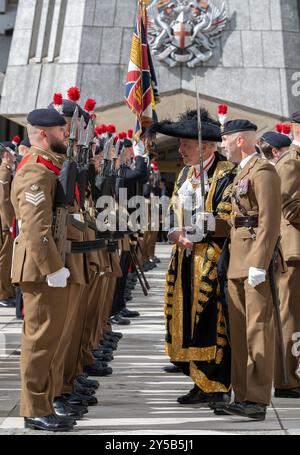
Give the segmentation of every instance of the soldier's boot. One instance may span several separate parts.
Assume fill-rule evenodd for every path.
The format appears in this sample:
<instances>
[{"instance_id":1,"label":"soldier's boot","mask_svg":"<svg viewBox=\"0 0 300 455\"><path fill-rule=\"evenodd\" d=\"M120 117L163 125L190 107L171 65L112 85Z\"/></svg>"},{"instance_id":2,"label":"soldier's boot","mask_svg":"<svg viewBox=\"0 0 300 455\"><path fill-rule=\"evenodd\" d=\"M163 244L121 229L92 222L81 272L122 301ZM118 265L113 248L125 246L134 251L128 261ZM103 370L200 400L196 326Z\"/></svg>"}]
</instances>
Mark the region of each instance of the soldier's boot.
<instances>
[{"instance_id":1,"label":"soldier's boot","mask_svg":"<svg viewBox=\"0 0 300 455\"><path fill-rule=\"evenodd\" d=\"M85 368L86 373L90 376L102 377L111 375L113 372L112 368L107 366L107 364L102 362L96 362L92 365L90 365L86 367Z\"/></svg>"},{"instance_id":2,"label":"soldier's boot","mask_svg":"<svg viewBox=\"0 0 300 455\"><path fill-rule=\"evenodd\" d=\"M99 402L95 396L90 396L78 394L79 393L75 392L74 393L66 395L64 395L69 405L82 406L86 407L95 405Z\"/></svg>"},{"instance_id":3,"label":"soldier's boot","mask_svg":"<svg viewBox=\"0 0 300 455\"><path fill-rule=\"evenodd\" d=\"M111 354L105 354L101 351L95 350L97 351L92 351L92 354L96 361L99 360L99 361L110 362L113 360L114 360L114 356Z\"/></svg>"},{"instance_id":4,"label":"soldier's boot","mask_svg":"<svg viewBox=\"0 0 300 455\"><path fill-rule=\"evenodd\" d=\"M77 408L75 411L75 407L67 404L63 397L58 397L60 398L55 398L53 402L53 407L56 415L60 417L70 417L76 420L78 420L82 419L84 414L80 409L82 409L82 407L76 407Z\"/></svg>"},{"instance_id":5,"label":"soldier's boot","mask_svg":"<svg viewBox=\"0 0 300 455\"><path fill-rule=\"evenodd\" d=\"M80 384L84 387L88 388L97 389L98 389L100 385L98 381L96 380L89 379L86 377L82 375L76 378L79 383Z\"/></svg>"},{"instance_id":6,"label":"soldier's boot","mask_svg":"<svg viewBox=\"0 0 300 455\"><path fill-rule=\"evenodd\" d=\"M120 312L121 317L128 318L135 318L140 316L140 313L138 311L134 311L130 310L126 307Z\"/></svg>"},{"instance_id":7,"label":"soldier's boot","mask_svg":"<svg viewBox=\"0 0 300 455\"><path fill-rule=\"evenodd\" d=\"M74 425L71 420L67 421L66 419L61 419L55 414L51 414L53 415L42 417L28 417L24 418L24 425L26 429L38 430L52 432L67 432L73 429Z\"/></svg>"}]
</instances>

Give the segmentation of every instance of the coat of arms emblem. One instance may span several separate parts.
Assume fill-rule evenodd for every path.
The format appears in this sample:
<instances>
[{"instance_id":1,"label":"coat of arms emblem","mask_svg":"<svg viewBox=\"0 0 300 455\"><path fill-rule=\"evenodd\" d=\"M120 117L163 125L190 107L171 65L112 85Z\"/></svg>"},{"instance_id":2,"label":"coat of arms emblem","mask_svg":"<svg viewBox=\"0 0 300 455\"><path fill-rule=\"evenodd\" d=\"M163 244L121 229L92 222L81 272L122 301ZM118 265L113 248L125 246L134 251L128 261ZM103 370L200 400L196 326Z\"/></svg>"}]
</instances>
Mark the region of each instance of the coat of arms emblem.
<instances>
[{"instance_id":1,"label":"coat of arms emblem","mask_svg":"<svg viewBox=\"0 0 300 455\"><path fill-rule=\"evenodd\" d=\"M220 36L222 31L226 26L228 20L225 3L218 7L212 1L192 0L154 0L148 7L149 27L149 43L154 54L159 61L163 61L171 67L184 63L191 68L195 67L211 58L216 45L216 41Z\"/></svg>"}]
</instances>

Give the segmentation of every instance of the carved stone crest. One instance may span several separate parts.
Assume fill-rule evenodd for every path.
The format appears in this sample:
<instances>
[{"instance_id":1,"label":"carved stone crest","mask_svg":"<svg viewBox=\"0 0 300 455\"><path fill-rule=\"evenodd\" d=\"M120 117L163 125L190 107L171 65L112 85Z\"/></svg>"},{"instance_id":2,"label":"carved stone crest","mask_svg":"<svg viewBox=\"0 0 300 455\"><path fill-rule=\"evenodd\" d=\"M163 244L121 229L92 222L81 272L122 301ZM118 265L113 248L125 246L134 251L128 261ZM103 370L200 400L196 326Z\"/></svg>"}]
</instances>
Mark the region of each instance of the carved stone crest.
<instances>
[{"instance_id":1,"label":"carved stone crest","mask_svg":"<svg viewBox=\"0 0 300 455\"><path fill-rule=\"evenodd\" d=\"M172 67L182 63L191 68L195 67L209 60L213 55L213 51L216 45L216 41L220 36L222 31L226 26L228 20L225 2L220 7L216 6L213 1L191 0L155 0L148 6L149 28L149 43L156 58Z\"/></svg>"}]
</instances>

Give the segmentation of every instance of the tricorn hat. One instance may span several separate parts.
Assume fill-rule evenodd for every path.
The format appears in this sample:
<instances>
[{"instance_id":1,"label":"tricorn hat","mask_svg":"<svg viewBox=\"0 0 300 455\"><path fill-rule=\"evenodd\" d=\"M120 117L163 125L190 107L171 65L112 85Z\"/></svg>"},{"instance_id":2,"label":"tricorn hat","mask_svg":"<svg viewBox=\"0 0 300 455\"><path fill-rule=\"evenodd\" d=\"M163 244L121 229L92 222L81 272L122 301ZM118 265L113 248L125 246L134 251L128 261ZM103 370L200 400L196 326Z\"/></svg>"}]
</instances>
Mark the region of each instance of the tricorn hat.
<instances>
[{"instance_id":1,"label":"tricorn hat","mask_svg":"<svg viewBox=\"0 0 300 455\"><path fill-rule=\"evenodd\" d=\"M198 140L198 115L196 110L189 110L185 113L180 115L177 121L166 120L153 123L146 131L146 137L151 138L158 133L168 136L185 139L191 139ZM219 123L211 117L206 109L201 109L202 135L202 140L206 142L221 142L221 135Z\"/></svg>"}]
</instances>

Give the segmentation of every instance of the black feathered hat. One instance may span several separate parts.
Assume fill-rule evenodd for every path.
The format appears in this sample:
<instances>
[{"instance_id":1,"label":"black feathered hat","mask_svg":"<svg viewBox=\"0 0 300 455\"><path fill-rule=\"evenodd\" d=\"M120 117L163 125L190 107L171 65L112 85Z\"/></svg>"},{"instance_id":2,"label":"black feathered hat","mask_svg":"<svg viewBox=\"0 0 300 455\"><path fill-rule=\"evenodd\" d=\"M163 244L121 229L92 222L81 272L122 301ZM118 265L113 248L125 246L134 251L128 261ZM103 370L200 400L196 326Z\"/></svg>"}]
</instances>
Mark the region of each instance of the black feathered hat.
<instances>
[{"instance_id":1,"label":"black feathered hat","mask_svg":"<svg viewBox=\"0 0 300 455\"><path fill-rule=\"evenodd\" d=\"M198 115L196 110L188 110L188 111L180 115L177 121L165 120L161 122L154 122L147 130L145 135L150 139L158 133L168 136L185 139L191 139L198 140ZM210 116L207 110L202 108L201 110L202 132L202 140L206 142L221 142L221 133L219 123Z\"/></svg>"}]
</instances>

